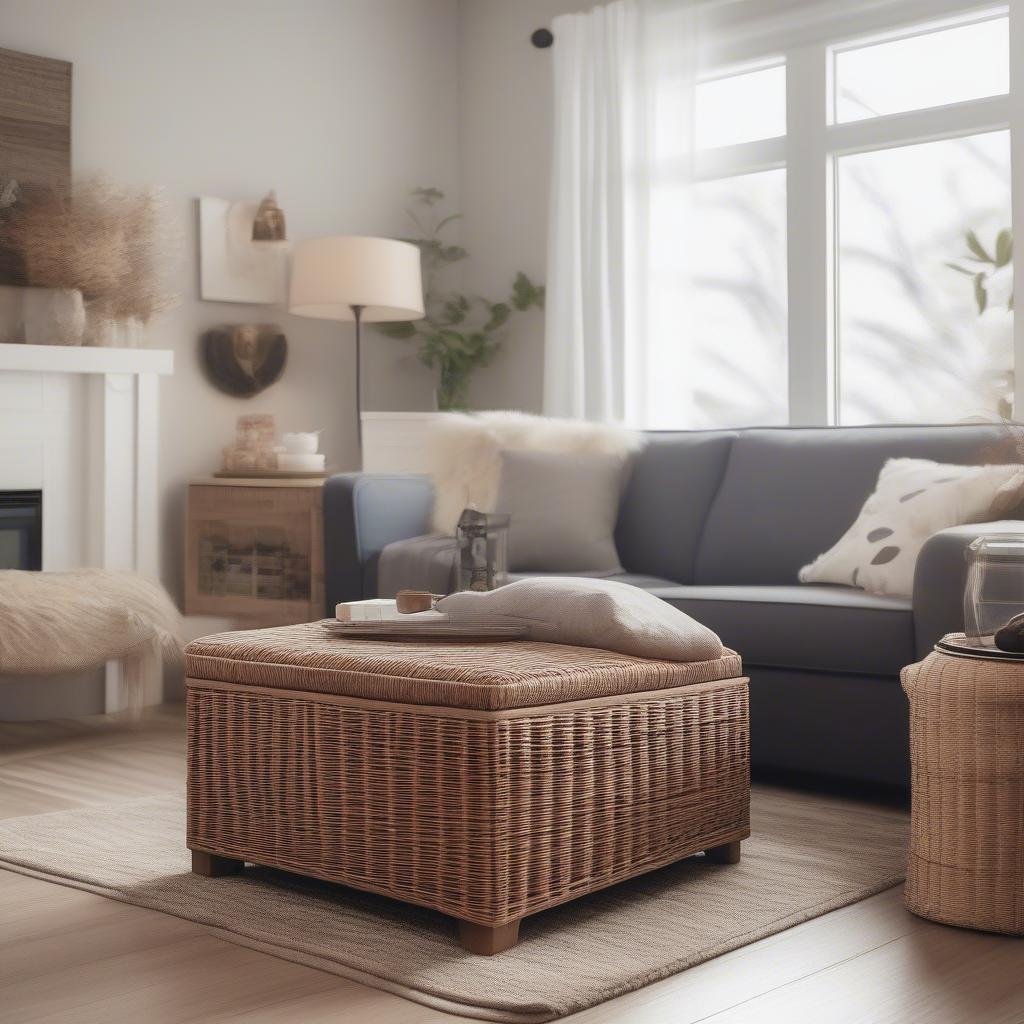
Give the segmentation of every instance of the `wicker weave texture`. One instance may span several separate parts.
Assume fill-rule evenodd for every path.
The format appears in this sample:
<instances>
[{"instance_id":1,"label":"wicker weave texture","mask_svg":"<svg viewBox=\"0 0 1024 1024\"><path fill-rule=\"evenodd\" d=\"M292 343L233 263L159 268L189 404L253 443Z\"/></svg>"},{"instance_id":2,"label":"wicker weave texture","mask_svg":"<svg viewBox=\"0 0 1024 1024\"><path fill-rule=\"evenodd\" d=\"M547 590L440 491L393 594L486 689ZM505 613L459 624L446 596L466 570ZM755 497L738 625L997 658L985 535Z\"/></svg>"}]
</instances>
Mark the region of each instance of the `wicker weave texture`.
<instances>
[{"instance_id":1,"label":"wicker weave texture","mask_svg":"<svg viewBox=\"0 0 1024 1024\"><path fill-rule=\"evenodd\" d=\"M259 630L239 631L205 637L190 644L185 652L188 677L266 687L317 692L388 701L492 710L533 706L639 692L736 677L742 673L741 659L734 651L725 651L722 657L704 661L683 662L646 659L604 650L538 642L446 641L415 639L406 641L342 639L324 629L320 622Z\"/></svg>"},{"instance_id":2,"label":"wicker weave texture","mask_svg":"<svg viewBox=\"0 0 1024 1024\"><path fill-rule=\"evenodd\" d=\"M946 923L996 932L1024 935L1024 665L951 656L936 652L902 671L902 682L910 703L912 775L911 846L905 896L907 908L921 916Z\"/></svg>"},{"instance_id":3,"label":"wicker weave texture","mask_svg":"<svg viewBox=\"0 0 1024 1024\"><path fill-rule=\"evenodd\" d=\"M489 925L503 924L708 848L748 836L749 776L747 688L744 679L732 679L603 706L561 705L555 713L514 717L442 717L412 706L356 706L299 693L266 694L217 689L215 683L188 681L188 845L195 849L315 876L430 907L464 920Z\"/></svg>"}]
</instances>

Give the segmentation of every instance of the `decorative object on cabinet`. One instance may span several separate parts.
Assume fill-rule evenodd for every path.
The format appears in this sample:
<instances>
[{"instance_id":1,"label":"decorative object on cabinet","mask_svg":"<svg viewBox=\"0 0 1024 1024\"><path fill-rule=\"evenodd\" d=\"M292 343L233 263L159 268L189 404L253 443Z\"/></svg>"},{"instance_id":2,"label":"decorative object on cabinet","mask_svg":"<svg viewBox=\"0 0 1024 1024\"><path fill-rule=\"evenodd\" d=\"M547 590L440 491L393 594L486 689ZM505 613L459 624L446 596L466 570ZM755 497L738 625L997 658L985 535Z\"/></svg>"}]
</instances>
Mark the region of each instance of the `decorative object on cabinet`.
<instances>
[{"instance_id":1,"label":"decorative object on cabinet","mask_svg":"<svg viewBox=\"0 0 1024 1024\"><path fill-rule=\"evenodd\" d=\"M0 284L25 285L24 267L19 255L9 247L2 235L3 209L13 205L16 197L27 198L46 186L67 187L70 177L71 137L71 63L0 48L0 123L4 124L0 138L0 214Z\"/></svg>"},{"instance_id":2,"label":"decorative object on cabinet","mask_svg":"<svg viewBox=\"0 0 1024 1024\"><path fill-rule=\"evenodd\" d=\"M280 379L285 367L287 356L287 339L277 324L238 324L212 328L205 332L201 340L202 365L210 382L221 391L232 396L247 398L256 395Z\"/></svg>"},{"instance_id":3,"label":"decorative object on cabinet","mask_svg":"<svg viewBox=\"0 0 1024 1024\"><path fill-rule=\"evenodd\" d=\"M281 445L275 442L274 417L268 413L238 416L235 443L223 449L223 469L214 475L219 478L323 478L325 474L325 455L318 452L320 431L284 433Z\"/></svg>"},{"instance_id":4,"label":"decorative object on cabinet","mask_svg":"<svg viewBox=\"0 0 1024 1024\"><path fill-rule=\"evenodd\" d=\"M287 293L287 244L284 238L284 214L277 205L276 198L271 192L261 203L246 201L237 202L211 197L202 197L198 200L200 249L200 295L203 300L264 304L284 304ZM280 231L281 238L257 237Z\"/></svg>"},{"instance_id":5,"label":"decorative object on cabinet","mask_svg":"<svg viewBox=\"0 0 1024 1024\"><path fill-rule=\"evenodd\" d=\"M275 450L275 431L273 414L250 414L238 416L236 423L236 439L234 444L223 449L223 470L236 476L255 471L268 472L277 470L277 454Z\"/></svg>"},{"instance_id":6,"label":"decorative object on cabinet","mask_svg":"<svg viewBox=\"0 0 1024 1024\"><path fill-rule=\"evenodd\" d=\"M356 414L357 440L361 450L361 324L418 319L424 314L420 256L416 246L391 239L356 236L334 236L298 242L294 252L289 309L293 314L315 318L354 322L356 346Z\"/></svg>"},{"instance_id":7,"label":"decorative object on cabinet","mask_svg":"<svg viewBox=\"0 0 1024 1024\"><path fill-rule=\"evenodd\" d=\"M545 288L534 284L523 271L516 274L508 300L496 302L460 293L445 292L437 280L445 267L469 257L464 247L444 242L443 230L458 218L459 214L442 215L434 208L445 198L441 189L420 187L411 192L416 209L410 211L410 219L420 236L410 240L420 249L425 293L425 316L417 321L388 324L378 329L387 336L417 342L419 361L438 372L436 402L439 412L465 409L470 376L476 368L488 365L502 346L501 331L514 312L524 312L532 308L542 309L545 301Z\"/></svg>"},{"instance_id":8,"label":"decorative object on cabinet","mask_svg":"<svg viewBox=\"0 0 1024 1024\"><path fill-rule=\"evenodd\" d=\"M138 347L146 324L158 313L174 305L177 297L170 289L169 278L178 247L178 236L159 189L129 189L95 177L66 186L49 186L21 196L5 211L2 226L3 244L19 258L28 290L21 296L21 316L27 341L33 332L33 323L50 318L56 343L116 347ZM8 315L12 316L12 298L8 297ZM39 298L38 290L47 290L47 298Z\"/></svg>"},{"instance_id":9,"label":"decorative object on cabinet","mask_svg":"<svg viewBox=\"0 0 1024 1024\"><path fill-rule=\"evenodd\" d=\"M222 616L261 625L300 623L324 617L322 537L322 480L250 479L240 480L197 480L188 485L185 584L185 614Z\"/></svg>"}]
</instances>

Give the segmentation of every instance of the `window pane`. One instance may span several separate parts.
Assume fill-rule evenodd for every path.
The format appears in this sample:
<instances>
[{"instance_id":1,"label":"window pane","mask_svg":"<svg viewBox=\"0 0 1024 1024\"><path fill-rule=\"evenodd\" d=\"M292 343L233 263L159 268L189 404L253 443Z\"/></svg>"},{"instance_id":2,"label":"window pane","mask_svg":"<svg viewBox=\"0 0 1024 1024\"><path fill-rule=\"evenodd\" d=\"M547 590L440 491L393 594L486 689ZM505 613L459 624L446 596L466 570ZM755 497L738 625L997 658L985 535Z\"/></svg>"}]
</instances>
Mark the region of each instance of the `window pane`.
<instances>
[{"instance_id":1,"label":"window pane","mask_svg":"<svg viewBox=\"0 0 1024 1024\"><path fill-rule=\"evenodd\" d=\"M839 336L838 340L840 423L849 424L881 422L948 422L979 413L1008 414L1012 385L1012 315L1007 308L1011 300L1012 266L1009 261L1010 193L1009 132L999 132L841 157L838 161L839 299ZM971 252L968 231L976 235L979 251ZM976 298L974 274L985 294Z\"/></svg>"},{"instance_id":2,"label":"window pane","mask_svg":"<svg viewBox=\"0 0 1024 1024\"><path fill-rule=\"evenodd\" d=\"M835 116L837 122L846 122L1008 93L1009 76L1008 18L1003 17L854 49L837 51L835 55Z\"/></svg>"},{"instance_id":3,"label":"window pane","mask_svg":"<svg viewBox=\"0 0 1024 1024\"><path fill-rule=\"evenodd\" d=\"M705 149L782 136L786 133L785 65L713 79L697 83L695 103L695 132L697 149Z\"/></svg>"},{"instance_id":4,"label":"window pane","mask_svg":"<svg viewBox=\"0 0 1024 1024\"><path fill-rule=\"evenodd\" d=\"M654 306L655 327L648 367L646 425L654 429L785 424L788 418L788 378L786 290L786 170L780 169L701 183L693 189L691 213L692 239L686 244L676 237L674 247L687 253L686 273L663 283L664 307Z\"/></svg>"}]
</instances>

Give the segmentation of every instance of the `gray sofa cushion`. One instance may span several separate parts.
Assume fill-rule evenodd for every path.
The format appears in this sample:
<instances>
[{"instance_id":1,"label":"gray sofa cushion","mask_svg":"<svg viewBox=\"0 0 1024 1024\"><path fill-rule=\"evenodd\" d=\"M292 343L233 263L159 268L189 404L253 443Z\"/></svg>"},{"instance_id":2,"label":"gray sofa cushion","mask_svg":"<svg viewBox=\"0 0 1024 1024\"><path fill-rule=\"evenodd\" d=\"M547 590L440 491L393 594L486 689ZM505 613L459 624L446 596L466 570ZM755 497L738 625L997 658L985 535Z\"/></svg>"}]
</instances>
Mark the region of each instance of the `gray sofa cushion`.
<instances>
[{"instance_id":1,"label":"gray sofa cushion","mask_svg":"<svg viewBox=\"0 0 1024 1024\"><path fill-rule=\"evenodd\" d=\"M901 668L915 660L913 614L909 599L874 596L850 587L797 584L785 586L741 586L727 587L695 586L652 591L718 633L725 645L740 652L746 665L782 667L864 674L897 675Z\"/></svg>"},{"instance_id":2,"label":"gray sofa cushion","mask_svg":"<svg viewBox=\"0 0 1024 1024\"><path fill-rule=\"evenodd\" d=\"M705 521L724 474L735 431L649 433L647 445L634 458L617 525L616 543L620 559L627 572L662 576L683 583L693 582L693 567Z\"/></svg>"},{"instance_id":3,"label":"gray sofa cushion","mask_svg":"<svg viewBox=\"0 0 1024 1024\"><path fill-rule=\"evenodd\" d=\"M719 635L725 645L740 653L746 666L765 666L874 675L896 676L903 666L915 660L913 611L908 599L875 596L851 587L820 585L754 586L682 586L662 579L627 574L608 578L641 586L701 622Z\"/></svg>"},{"instance_id":4,"label":"gray sofa cushion","mask_svg":"<svg viewBox=\"0 0 1024 1024\"><path fill-rule=\"evenodd\" d=\"M710 509L696 559L694 582L701 584L796 584L798 570L833 545L853 522L876 483L881 466L891 457L914 457L961 464L1011 461L1007 430L994 424L916 427L804 428L755 429L741 432L732 445L725 476Z\"/></svg>"}]
</instances>

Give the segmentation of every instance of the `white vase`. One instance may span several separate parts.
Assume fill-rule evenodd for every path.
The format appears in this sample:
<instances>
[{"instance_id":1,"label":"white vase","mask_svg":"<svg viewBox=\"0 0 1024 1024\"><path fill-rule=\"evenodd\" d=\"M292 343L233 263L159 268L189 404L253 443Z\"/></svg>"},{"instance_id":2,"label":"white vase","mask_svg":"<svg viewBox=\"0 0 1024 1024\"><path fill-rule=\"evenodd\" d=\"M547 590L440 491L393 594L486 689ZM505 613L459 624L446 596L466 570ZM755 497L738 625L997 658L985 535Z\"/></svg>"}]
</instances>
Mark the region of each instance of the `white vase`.
<instances>
[{"instance_id":1,"label":"white vase","mask_svg":"<svg viewBox=\"0 0 1024 1024\"><path fill-rule=\"evenodd\" d=\"M89 310L86 315L85 345L103 347L136 348L142 345L144 328L142 322L135 318L116 320Z\"/></svg>"},{"instance_id":2,"label":"white vase","mask_svg":"<svg viewBox=\"0 0 1024 1024\"><path fill-rule=\"evenodd\" d=\"M81 345L85 324L85 316L81 293L76 290L65 290L34 288L24 289L22 311L26 344L35 345Z\"/></svg>"}]
</instances>

